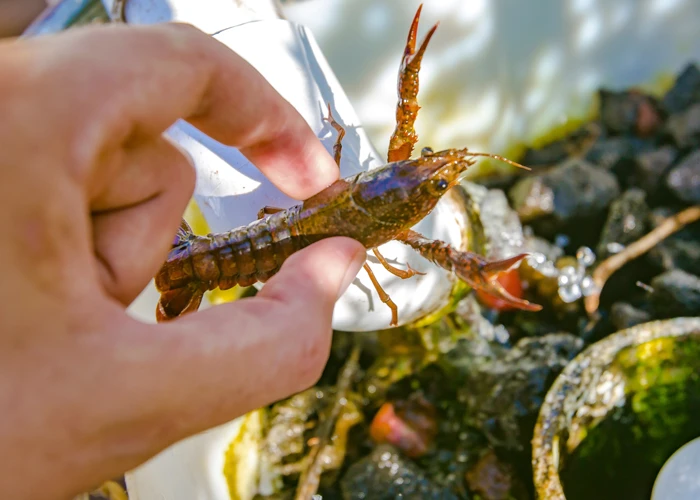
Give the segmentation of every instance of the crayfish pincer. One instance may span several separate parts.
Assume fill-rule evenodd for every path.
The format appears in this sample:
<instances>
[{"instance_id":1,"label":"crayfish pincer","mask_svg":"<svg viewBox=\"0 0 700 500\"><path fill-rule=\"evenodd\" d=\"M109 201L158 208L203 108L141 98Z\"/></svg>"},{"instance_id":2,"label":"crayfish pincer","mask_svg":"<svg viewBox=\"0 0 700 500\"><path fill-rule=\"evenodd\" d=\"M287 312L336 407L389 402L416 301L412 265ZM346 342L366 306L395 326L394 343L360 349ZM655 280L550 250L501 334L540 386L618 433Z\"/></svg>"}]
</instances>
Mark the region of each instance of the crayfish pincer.
<instances>
[{"instance_id":1,"label":"crayfish pincer","mask_svg":"<svg viewBox=\"0 0 700 500\"><path fill-rule=\"evenodd\" d=\"M474 288L495 296L517 308L538 312L541 306L513 297L496 280L499 274L518 264L527 254L490 262L477 254L457 250L442 241L428 239L411 229L431 212L444 194L459 182L466 170L475 163L475 157L487 156L526 168L496 155L471 152L466 149L450 149L438 152L425 148L417 159L410 158L417 139L414 126L417 115L418 74L425 49L438 25L434 25L417 51L416 34L422 5L414 17L400 68L396 127L390 142L387 165L342 179L302 203L287 209L263 207L255 221L224 233L195 235L183 219L167 260L156 276L155 283L161 295L156 311L157 321L164 321L198 309L205 291L219 288L223 290L266 281L275 274L290 255L324 238L343 236L355 239L371 250L385 269L400 278L407 279L419 273L409 266L405 270L394 267L379 253L378 246L396 240L410 246L426 259L455 274ZM365 263L364 268L383 302L392 310L391 327L398 323L398 308L380 285L369 266ZM327 121L339 132L334 148L335 162L340 165L344 129L334 120L329 105Z\"/></svg>"}]
</instances>

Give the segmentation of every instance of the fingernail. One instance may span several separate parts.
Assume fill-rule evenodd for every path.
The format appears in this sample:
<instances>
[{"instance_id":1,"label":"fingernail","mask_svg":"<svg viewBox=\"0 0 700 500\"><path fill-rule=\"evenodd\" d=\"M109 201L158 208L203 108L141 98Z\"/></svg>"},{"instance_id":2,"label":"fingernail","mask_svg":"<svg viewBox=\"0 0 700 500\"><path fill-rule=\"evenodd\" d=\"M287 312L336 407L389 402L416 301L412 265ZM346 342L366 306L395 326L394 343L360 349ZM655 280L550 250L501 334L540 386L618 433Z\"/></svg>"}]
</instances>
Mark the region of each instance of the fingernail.
<instances>
[{"instance_id":1,"label":"fingernail","mask_svg":"<svg viewBox=\"0 0 700 500\"><path fill-rule=\"evenodd\" d=\"M366 250L362 250L355 253L350 263L343 278L341 286L339 289L338 295L336 300L340 298L346 291L354 280L364 264L367 256Z\"/></svg>"}]
</instances>

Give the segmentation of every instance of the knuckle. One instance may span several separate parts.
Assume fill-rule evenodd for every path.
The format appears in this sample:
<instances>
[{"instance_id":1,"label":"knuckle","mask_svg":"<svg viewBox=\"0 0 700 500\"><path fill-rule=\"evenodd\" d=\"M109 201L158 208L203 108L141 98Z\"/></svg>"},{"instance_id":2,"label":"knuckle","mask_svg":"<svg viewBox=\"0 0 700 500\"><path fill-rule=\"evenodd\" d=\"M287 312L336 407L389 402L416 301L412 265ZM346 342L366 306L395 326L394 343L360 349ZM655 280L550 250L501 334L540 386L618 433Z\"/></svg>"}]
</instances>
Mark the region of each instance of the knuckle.
<instances>
[{"instance_id":1,"label":"knuckle","mask_svg":"<svg viewBox=\"0 0 700 500\"><path fill-rule=\"evenodd\" d=\"M201 49L202 45L211 44L210 36L191 24L182 22L174 22L170 23L166 23L160 26L160 31L163 35L163 40L166 44L168 50L184 54L195 54Z\"/></svg>"}]
</instances>

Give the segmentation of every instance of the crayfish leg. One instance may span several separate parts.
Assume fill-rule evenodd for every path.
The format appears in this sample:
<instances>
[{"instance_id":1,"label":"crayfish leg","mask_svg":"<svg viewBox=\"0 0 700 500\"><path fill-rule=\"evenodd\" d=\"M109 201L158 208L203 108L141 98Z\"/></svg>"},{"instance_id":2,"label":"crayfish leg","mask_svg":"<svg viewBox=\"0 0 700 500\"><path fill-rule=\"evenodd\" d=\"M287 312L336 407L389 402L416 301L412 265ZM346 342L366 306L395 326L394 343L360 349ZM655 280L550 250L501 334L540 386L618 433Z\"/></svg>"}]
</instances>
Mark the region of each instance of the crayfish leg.
<instances>
[{"instance_id":1,"label":"crayfish leg","mask_svg":"<svg viewBox=\"0 0 700 500\"><path fill-rule=\"evenodd\" d=\"M342 148L342 141L345 135L345 130L334 118L331 111L330 103L327 103L328 113L328 117L325 118L338 133L333 149L334 153L334 159L338 167L340 167L341 156Z\"/></svg>"},{"instance_id":2,"label":"crayfish leg","mask_svg":"<svg viewBox=\"0 0 700 500\"><path fill-rule=\"evenodd\" d=\"M204 292L200 287L192 286L186 286L181 288L163 292L156 307L156 321L159 323L174 319L190 312L196 311L199 307L203 298Z\"/></svg>"},{"instance_id":3,"label":"crayfish leg","mask_svg":"<svg viewBox=\"0 0 700 500\"><path fill-rule=\"evenodd\" d=\"M189 239L194 234L191 228L185 219L181 219L180 225L176 233L176 235L171 246L175 247L181 244Z\"/></svg>"},{"instance_id":4,"label":"crayfish leg","mask_svg":"<svg viewBox=\"0 0 700 500\"><path fill-rule=\"evenodd\" d=\"M125 9L125 5L127 0L113 0L112 8L110 14L110 21L114 23L126 23L125 15L124 11Z\"/></svg>"},{"instance_id":5,"label":"crayfish leg","mask_svg":"<svg viewBox=\"0 0 700 500\"><path fill-rule=\"evenodd\" d=\"M515 267L528 254L524 253L505 259L497 261L489 261L475 253L456 250L447 243L437 240L431 240L412 230L408 230L401 234L396 239L410 246L420 253L426 259L455 274L474 289L479 290L500 299L515 308L530 311L541 311L543 306L512 296L497 280L499 275Z\"/></svg>"},{"instance_id":6,"label":"crayfish leg","mask_svg":"<svg viewBox=\"0 0 700 500\"><path fill-rule=\"evenodd\" d=\"M438 26L437 22L430 30L416 52L417 29L422 8L421 3L414 17L409 33L399 72L398 94L399 98L396 110L396 128L390 140L388 155L388 162L400 161L410 158L414 146L418 139L414 126L420 106L418 105L417 96L419 89L419 73L422 59L428 44Z\"/></svg>"},{"instance_id":7,"label":"crayfish leg","mask_svg":"<svg viewBox=\"0 0 700 500\"><path fill-rule=\"evenodd\" d=\"M396 326L398 323L398 309L396 305L387 293L383 289L379 283L370 267L366 262L363 266L374 286L379 296L381 301L387 305L391 310L392 314L392 318L389 326Z\"/></svg>"},{"instance_id":8,"label":"crayfish leg","mask_svg":"<svg viewBox=\"0 0 700 500\"><path fill-rule=\"evenodd\" d=\"M265 206L259 210L257 214L257 219L261 219L265 217L265 215L269 215L283 211L285 209L275 207Z\"/></svg>"},{"instance_id":9,"label":"crayfish leg","mask_svg":"<svg viewBox=\"0 0 700 500\"><path fill-rule=\"evenodd\" d=\"M372 251L384 268L389 272L398 277L402 279L407 279L412 277L415 275L424 275L427 273L420 272L412 268L411 268L410 264L406 264L408 268L407 270L402 270L392 266L380 252L377 248L372 248Z\"/></svg>"}]
</instances>

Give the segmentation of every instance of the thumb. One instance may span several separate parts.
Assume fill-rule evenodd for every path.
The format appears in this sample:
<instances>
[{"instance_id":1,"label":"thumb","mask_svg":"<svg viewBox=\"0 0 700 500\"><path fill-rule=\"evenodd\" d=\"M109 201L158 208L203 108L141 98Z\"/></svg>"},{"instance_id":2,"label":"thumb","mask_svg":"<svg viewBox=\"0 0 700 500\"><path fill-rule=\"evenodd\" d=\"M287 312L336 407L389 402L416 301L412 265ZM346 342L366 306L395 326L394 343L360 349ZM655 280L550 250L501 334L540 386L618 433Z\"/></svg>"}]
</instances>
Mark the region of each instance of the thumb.
<instances>
[{"instance_id":1,"label":"thumb","mask_svg":"<svg viewBox=\"0 0 700 500\"><path fill-rule=\"evenodd\" d=\"M141 356L141 367L129 367L132 377L140 376L139 396L133 395L139 405L157 405L147 412L128 401L121 402L141 415L148 413L161 419L152 423L163 431L154 434L164 441L151 444L149 455L177 440L228 421L247 412L266 405L305 389L317 382L328 359L332 334L331 322L334 304L351 283L365 262L366 250L361 244L348 238L332 238L318 242L288 258L278 273L270 279L257 296L217 306L160 325L143 325L139 336L153 346L153 356L144 364L146 357Z\"/></svg>"}]
</instances>

